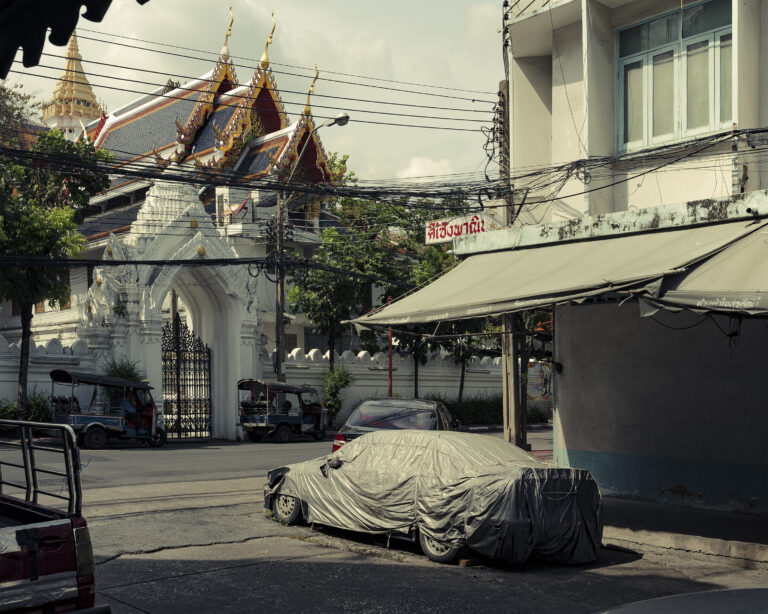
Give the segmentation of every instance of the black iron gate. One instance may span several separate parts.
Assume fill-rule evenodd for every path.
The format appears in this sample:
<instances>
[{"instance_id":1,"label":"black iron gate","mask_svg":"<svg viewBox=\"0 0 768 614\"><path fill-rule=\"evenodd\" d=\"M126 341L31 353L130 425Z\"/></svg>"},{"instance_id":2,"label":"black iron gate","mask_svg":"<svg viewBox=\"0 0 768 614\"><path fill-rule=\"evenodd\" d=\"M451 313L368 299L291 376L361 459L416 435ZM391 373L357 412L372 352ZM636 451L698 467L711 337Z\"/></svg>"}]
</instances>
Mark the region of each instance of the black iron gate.
<instances>
[{"instance_id":1,"label":"black iron gate","mask_svg":"<svg viewBox=\"0 0 768 614\"><path fill-rule=\"evenodd\" d=\"M162 340L163 398L165 425L168 438L195 438L211 436L211 394L210 377L211 355L210 349L181 320L178 314L164 326Z\"/></svg>"}]
</instances>

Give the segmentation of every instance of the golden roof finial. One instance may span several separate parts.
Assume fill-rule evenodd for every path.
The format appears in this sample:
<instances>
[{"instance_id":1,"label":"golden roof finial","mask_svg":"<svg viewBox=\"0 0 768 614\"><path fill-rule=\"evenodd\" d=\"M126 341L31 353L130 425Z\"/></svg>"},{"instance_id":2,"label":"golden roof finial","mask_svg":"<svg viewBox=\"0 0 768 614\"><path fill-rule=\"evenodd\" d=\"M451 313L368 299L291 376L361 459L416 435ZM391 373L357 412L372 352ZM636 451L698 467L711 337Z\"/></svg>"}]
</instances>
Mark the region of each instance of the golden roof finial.
<instances>
[{"instance_id":1,"label":"golden roof finial","mask_svg":"<svg viewBox=\"0 0 768 614\"><path fill-rule=\"evenodd\" d=\"M231 18L230 23L225 36L225 40L220 52L220 56L225 59L229 58L228 40L231 35L232 27L234 21L234 17L232 11L232 7L230 4L229 10Z\"/></svg>"},{"instance_id":2,"label":"golden roof finial","mask_svg":"<svg viewBox=\"0 0 768 614\"><path fill-rule=\"evenodd\" d=\"M314 87L319 75L319 71L317 65L315 65L315 75L311 85L308 92L307 99L303 112L304 116L308 116L311 114L310 97L314 92Z\"/></svg>"},{"instance_id":3,"label":"golden roof finial","mask_svg":"<svg viewBox=\"0 0 768 614\"><path fill-rule=\"evenodd\" d=\"M270 64L268 54L268 46L272 43L275 30L276 24L274 17L274 9L272 12L272 20L273 24L271 32L266 42L264 51L262 56L260 60L260 66L263 70L267 70Z\"/></svg>"},{"instance_id":4,"label":"golden roof finial","mask_svg":"<svg viewBox=\"0 0 768 614\"><path fill-rule=\"evenodd\" d=\"M102 110L88 81L82 65L82 57L79 52L76 35L73 31L68 46L64 71L55 87L52 99L42 107L42 116L44 122L53 117L60 116L67 116L82 117L89 121L101 117Z\"/></svg>"}]
</instances>

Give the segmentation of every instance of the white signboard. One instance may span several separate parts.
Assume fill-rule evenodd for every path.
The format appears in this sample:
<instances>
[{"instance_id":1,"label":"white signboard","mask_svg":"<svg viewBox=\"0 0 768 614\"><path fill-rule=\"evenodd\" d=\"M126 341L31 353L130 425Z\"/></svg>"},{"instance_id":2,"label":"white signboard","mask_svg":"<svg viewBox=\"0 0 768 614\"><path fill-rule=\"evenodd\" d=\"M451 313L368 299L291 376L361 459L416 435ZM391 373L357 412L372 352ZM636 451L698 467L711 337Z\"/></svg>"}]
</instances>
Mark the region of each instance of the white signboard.
<instances>
[{"instance_id":1,"label":"white signboard","mask_svg":"<svg viewBox=\"0 0 768 614\"><path fill-rule=\"evenodd\" d=\"M450 242L457 237L480 234L486 232L497 229L500 227L497 221L493 217L483 214L475 214L446 219L429 221L426 225L426 244L432 244Z\"/></svg>"}]
</instances>

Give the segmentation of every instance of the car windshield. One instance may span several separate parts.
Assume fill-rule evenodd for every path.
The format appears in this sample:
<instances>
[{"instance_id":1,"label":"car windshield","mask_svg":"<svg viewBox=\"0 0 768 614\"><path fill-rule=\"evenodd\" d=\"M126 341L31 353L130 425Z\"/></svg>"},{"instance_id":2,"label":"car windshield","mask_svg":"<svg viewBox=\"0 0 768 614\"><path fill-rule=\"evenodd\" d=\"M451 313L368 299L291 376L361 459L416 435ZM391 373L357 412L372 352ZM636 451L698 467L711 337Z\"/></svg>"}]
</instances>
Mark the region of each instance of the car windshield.
<instances>
[{"instance_id":1,"label":"car windshield","mask_svg":"<svg viewBox=\"0 0 768 614\"><path fill-rule=\"evenodd\" d=\"M436 425L436 416L434 410L421 408L417 409L405 406L385 406L369 404L363 404L351 413L345 427L388 429L434 429Z\"/></svg>"}]
</instances>

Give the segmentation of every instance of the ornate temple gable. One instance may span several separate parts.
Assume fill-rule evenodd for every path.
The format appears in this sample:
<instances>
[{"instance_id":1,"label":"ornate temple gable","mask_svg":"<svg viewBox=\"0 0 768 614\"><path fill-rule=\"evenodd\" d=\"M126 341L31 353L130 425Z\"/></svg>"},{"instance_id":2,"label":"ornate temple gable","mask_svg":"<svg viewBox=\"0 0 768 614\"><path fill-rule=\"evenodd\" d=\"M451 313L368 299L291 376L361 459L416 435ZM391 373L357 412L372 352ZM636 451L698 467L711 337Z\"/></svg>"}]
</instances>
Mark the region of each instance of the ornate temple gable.
<instances>
[{"instance_id":1,"label":"ornate temple gable","mask_svg":"<svg viewBox=\"0 0 768 614\"><path fill-rule=\"evenodd\" d=\"M289 119L270 66L268 51L276 26L273 13L272 17L273 25L272 30L266 42L263 55L248 85L243 89L232 93L237 102L230 98L226 104L237 104L236 110L231 113L224 110L216 109L227 122L222 125L214 124L216 154L203 165L209 168L230 168L235 166L245 145L251 140L283 130L289 126ZM194 151L199 157L207 153L207 148L202 150L198 147ZM200 160L196 159L196 164L201 165Z\"/></svg>"},{"instance_id":2,"label":"ornate temple gable","mask_svg":"<svg viewBox=\"0 0 768 614\"><path fill-rule=\"evenodd\" d=\"M176 142L184 147L184 158L191 152L191 146L199 130L214 110L218 97L239 84L232 61L227 57L219 56L216 66L208 79L207 83L194 108L183 125L176 119L177 136Z\"/></svg>"},{"instance_id":3,"label":"ornate temple gable","mask_svg":"<svg viewBox=\"0 0 768 614\"><path fill-rule=\"evenodd\" d=\"M272 162L271 174L287 178L307 138L315 128L313 117L306 115L302 115L296 124L288 142L280 153ZM305 179L335 184L337 178L330 167L328 158L316 131L312 136L312 140L302 158L301 163L307 174Z\"/></svg>"}]
</instances>

